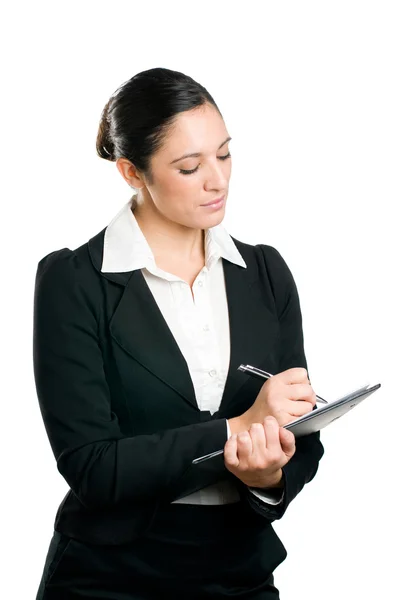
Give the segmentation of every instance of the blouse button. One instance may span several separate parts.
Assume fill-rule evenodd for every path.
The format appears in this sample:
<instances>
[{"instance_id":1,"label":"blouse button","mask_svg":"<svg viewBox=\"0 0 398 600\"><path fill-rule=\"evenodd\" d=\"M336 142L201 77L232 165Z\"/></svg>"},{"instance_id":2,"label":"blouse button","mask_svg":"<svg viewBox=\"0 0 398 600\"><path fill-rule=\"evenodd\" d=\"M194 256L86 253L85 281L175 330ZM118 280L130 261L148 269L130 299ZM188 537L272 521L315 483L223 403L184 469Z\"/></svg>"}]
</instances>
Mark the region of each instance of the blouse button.
<instances>
[{"instance_id":1,"label":"blouse button","mask_svg":"<svg viewBox=\"0 0 398 600\"><path fill-rule=\"evenodd\" d=\"M210 376L213 377L216 375L217 371L213 369L214 370L210 370L209 373Z\"/></svg>"}]
</instances>

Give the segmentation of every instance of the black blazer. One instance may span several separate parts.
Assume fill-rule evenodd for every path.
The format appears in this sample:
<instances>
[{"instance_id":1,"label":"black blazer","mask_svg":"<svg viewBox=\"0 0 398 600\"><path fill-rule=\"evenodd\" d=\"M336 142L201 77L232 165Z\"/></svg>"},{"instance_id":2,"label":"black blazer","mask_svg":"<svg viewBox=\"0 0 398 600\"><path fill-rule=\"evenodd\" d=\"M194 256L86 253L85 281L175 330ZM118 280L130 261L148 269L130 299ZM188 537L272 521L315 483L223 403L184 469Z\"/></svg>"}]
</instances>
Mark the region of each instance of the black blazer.
<instances>
[{"instance_id":1,"label":"black blazer","mask_svg":"<svg viewBox=\"0 0 398 600\"><path fill-rule=\"evenodd\" d=\"M251 245L233 239L247 265L247 269L222 259L229 307L231 354L228 376L219 410L213 414L199 409L187 364L140 270L111 273L101 273L105 228L76 250L65 248L49 253L38 262L34 294L33 353L35 383L41 412L58 469L70 487L56 514L54 528L64 534L88 543L117 544L134 540L149 528L159 506L223 479L231 478L237 483L241 499L270 522L281 517L292 500L315 475L324 450L317 433L297 440L295 454L284 468L285 495L282 504L274 506L262 502L225 468L223 455L196 465L191 464L192 459L223 448L227 439L226 419L240 415L252 405L263 383L236 370L241 363L249 363L275 374L292 367L307 367L303 344L301 311L296 285L287 264L275 248L263 244Z\"/></svg>"}]
</instances>

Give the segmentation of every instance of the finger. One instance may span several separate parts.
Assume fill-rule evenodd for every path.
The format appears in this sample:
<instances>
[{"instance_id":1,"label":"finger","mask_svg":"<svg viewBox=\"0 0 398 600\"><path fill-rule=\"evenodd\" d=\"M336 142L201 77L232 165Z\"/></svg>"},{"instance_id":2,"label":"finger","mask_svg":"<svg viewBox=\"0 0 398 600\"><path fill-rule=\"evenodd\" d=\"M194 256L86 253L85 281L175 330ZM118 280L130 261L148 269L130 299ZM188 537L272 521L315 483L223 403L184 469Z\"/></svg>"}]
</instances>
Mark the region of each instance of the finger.
<instances>
[{"instance_id":1,"label":"finger","mask_svg":"<svg viewBox=\"0 0 398 600\"><path fill-rule=\"evenodd\" d=\"M293 433L283 427L280 427L279 432L280 443L282 450L286 456L290 459L295 452L296 447L295 446L295 437Z\"/></svg>"},{"instance_id":2,"label":"finger","mask_svg":"<svg viewBox=\"0 0 398 600\"><path fill-rule=\"evenodd\" d=\"M301 367L295 367L286 370L280 373L282 379L285 384L308 383L308 374L306 369Z\"/></svg>"},{"instance_id":3,"label":"finger","mask_svg":"<svg viewBox=\"0 0 398 600\"><path fill-rule=\"evenodd\" d=\"M277 421L274 417L267 417L264 421L264 430L266 442L266 446L268 453L275 454L279 453L280 449L279 429L279 425Z\"/></svg>"},{"instance_id":4,"label":"finger","mask_svg":"<svg viewBox=\"0 0 398 600\"><path fill-rule=\"evenodd\" d=\"M242 431L237 436L237 453L239 461L239 466L243 469L248 468L249 463L253 448L252 447L252 442L251 437L248 431Z\"/></svg>"},{"instance_id":5,"label":"finger","mask_svg":"<svg viewBox=\"0 0 398 600\"><path fill-rule=\"evenodd\" d=\"M233 434L227 441L224 447L224 461L226 465L234 468L239 467L239 459L237 453L237 435Z\"/></svg>"},{"instance_id":6,"label":"finger","mask_svg":"<svg viewBox=\"0 0 398 600\"><path fill-rule=\"evenodd\" d=\"M297 417L302 416L312 411L313 406L310 402L306 401L297 400L293 401L289 400L287 406L286 404L286 409L288 413L292 415Z\"/></svg>"},{"instance_id":7,"label":"finger","mask_svg":"<svg viewBox=\"0 0 398 600\"><path fill-rule=\"evenodd\" d=\"M249 433L251 437L252 447L252 452L251 459L259 462L263 462L265 458L266 452L266 439L265 434L264 427L262 423L252 423L249 430Z\"/></svg>"},{"instance_id":8,"label":"finger","mask_svg":"<svg viewBox=\"0 0 398 600\"><path fill-rule=\"evenodd\" d=\"M306 401L315 402L315 394L312 388L309 384L300 383L298 384L292 384L284 388L285 396L291 400L302 400Z\"/></svg>"}]
</instances>

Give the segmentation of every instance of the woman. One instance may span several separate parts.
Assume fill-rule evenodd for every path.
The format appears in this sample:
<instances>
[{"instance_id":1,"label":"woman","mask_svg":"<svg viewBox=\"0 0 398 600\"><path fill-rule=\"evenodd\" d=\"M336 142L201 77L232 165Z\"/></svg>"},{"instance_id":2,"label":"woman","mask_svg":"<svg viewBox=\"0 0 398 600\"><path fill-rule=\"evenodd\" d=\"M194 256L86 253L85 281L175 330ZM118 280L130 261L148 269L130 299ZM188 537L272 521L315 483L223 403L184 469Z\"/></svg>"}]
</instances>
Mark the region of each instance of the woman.
<instances>
[{"instance_id":1,"label":"woman","mask_svg":"<svg viewBox=\"0 0 398 600\"><path fill-rule=\"evenodd\" d=\"M97 140L97 154L115 163L122 177L136 192L105 228L77 249L59 249L40 259L36 276L34 310L34 372L40 408L58 469L71 487L59 508L36 600L92 598L114 600L235 598L279 599L272 572L286 558L286 550L272 528L271 521L281 518L290 502L315 475L323 450L318 433L296 440L282 425L313 409L316 399L308 378L298 294L291 272L277 250L264 244L250 245L232 238L222 226L231 171L230 138L218 106L206 89L188 76L172 70L157 68L136 74L112 95L102 114ZM241 363L251 363L276 375L264 383L236 370ZM225 454L194 464L192 460L223 448Z\"/></svg>"}]
</instances>

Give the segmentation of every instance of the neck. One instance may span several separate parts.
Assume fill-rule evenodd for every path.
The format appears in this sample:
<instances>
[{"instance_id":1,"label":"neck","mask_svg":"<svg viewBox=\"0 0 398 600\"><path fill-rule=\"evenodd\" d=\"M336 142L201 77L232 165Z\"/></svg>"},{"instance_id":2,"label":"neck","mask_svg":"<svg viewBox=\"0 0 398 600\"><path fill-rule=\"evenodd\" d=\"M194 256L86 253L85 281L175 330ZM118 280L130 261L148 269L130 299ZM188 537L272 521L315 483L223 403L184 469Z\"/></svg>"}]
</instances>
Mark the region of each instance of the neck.
<instances>
[{"instance_id":1,"label":"neck","mask_svg":"<svg viewBox=\"0 0 398 600\"><path fill-rule=\"evenodd\" d=\"M184 264L201 262L205 265L204 230L190 228L169 220L159 213L153 203L148 201L138 202L135 199L131 208L139 226L150 246L155 258L169 258L173 260Z\"/></svg>"}]
</instances>

